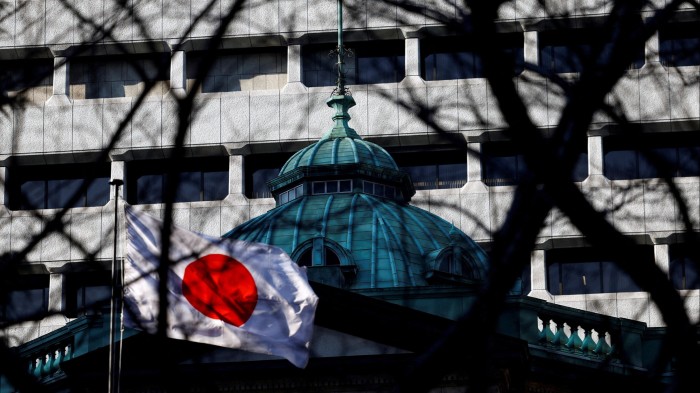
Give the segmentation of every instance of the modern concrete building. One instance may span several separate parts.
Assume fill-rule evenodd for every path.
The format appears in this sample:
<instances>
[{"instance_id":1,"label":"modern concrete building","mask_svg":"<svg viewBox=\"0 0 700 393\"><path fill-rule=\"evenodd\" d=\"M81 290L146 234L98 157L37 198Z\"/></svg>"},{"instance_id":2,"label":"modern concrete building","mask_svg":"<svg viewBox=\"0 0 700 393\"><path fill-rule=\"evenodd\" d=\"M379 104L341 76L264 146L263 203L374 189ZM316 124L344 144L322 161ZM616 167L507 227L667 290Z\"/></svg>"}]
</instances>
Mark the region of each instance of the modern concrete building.
<instances>
[{"instance_id":1,"label":"modern concrete building","mask_svg":"<svg viewBox=\"0 0 700 393\"><path fill-rule=\"evenodd\" d=\"M232 0L204 1L132 0L123 8L111 0L89 2L16 0L0 11L0 64L3 110L0 117L0 255L12 256L31 244L0 312L7 324L3 335L12 347L33 342L93 317L91 303L109 296L115 201L110 179L124 180L121 198L156 215L162 215L166 166L159 160L172 152L178 128L178 100L196 90L195 110L184 139L186 157L177 165L182 184L174 205L174 223L214 237L237 231L266 240L248 224L302 195L313 193L313 183L297 195L296 179L273 180L300 167L301 156L312 164L317 150L351 149L337 142L312 151L332 125L326 102L336 82L333 59L326 56L336 42L336 2L332 0L249 1L238 11L213 50L208 46L236 3ZM405 193L391 194L403 203L409 182L415 191L410 204L442 218L488 252L493 234L503 222L524 164L517 146L504 137L505 124L468 36L458 36L433 19L433 10L454 18L465 18L464 9L450 1L437 1L415 13L378 2L353 1L345 8L345 45L354 51L347 61L347 82L357 106L350 110L351 124L372 156L390 152L387 162L373 161L378 168L394 165L411 176L411 182L372 174ZM667 272L685 300L691 321L700 323L700 273L688 256L691 243L682 241L683 228L676 201L645 154L647 147L670 161L670 175L687 204L694 231L700 226L700 21L690 5L683 5L671 22L665 24L638 50L639 56L609 96L644 133L632 143L608 116L598 115L581 150L575 176L578 186L619 230L638 241L643 253ZM605 252L593 251L563 215L554 210L541 231L529 265L514 293L524 292L523 307L554 307L548 316L570 307L582 312L575 318L622 321L637 333L665 325L646 292L640 291L610 260ZM580 55L601 42L596 33L611 9L610 1L553 2L548 10L529 0L502 5L498 22L502 46L512 53L514 76L535 124L545 131L557 125L564 100L562 89L523 65L527 63L566 79L576 79L584 61ZM417 283L357 273L359 292L380 298L381 286L411 287ZM61 228L34 244L32 239L66 206ZM541 313L533 313L543 337L565 330ZM456 317L456 310L430 304L414 308L449 320ZM416 107L435 108L430 118L450 135L444 137L419 118ZM289 253L300 258L316 245L293 239ZM349 272L318 277L342 288ZM211 55L215 59L210 72L199 78ZM538 339L530 333L514 336L531 343ZM452 138L465 142L474 154L467 154ZM376 194L354 184L357 195ZM423 270L418 281L430 284ZM334 239L335 254L344 246ZM652 17L653 6L639 18ZM78 192L85 179L92 183Z\"/></svg>"}]
</instances>

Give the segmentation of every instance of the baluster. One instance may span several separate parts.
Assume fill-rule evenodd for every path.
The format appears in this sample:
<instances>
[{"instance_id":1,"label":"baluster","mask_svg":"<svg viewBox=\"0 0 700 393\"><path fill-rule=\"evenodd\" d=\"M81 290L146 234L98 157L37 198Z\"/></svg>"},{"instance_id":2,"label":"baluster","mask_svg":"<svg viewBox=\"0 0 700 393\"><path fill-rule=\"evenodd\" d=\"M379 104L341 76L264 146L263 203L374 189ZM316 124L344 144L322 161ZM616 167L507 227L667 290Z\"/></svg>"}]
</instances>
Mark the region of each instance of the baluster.
<instances>
[{"instance_id":1,"label":"baluster","mask_svg":"<svg viewBox=\"0 0 700 393\"><path fill-rule=\"evenodd\" d=\"M44 376L51 374L52 355L51 353L47 353L44 357L44 361L43 362L41 371L41 375Z\"/></svg>"},{"instance_id":2,"label":"baluster","mask_svg":"<svg viewBox=\"0 0 700 393\"><path fill-rule=\"evenodd\" d=\"M556 325L556 332L553 337L551 343L556 346L560 346L565 345L568 341L568 337L566 336L564 322L555 320L553 320Z\"/></svg>"},{"instance_id":3,"label":"baluster","mask_svg":"<svg viewBox=\"0 0 700 393\"><path fill-rule=\"evenodd\" d=\"M29 363L29 373L34 376L38 378L39 377L40 369L37 364L38 360L37 358L32 358Z\"/></svg>"},{"instance_id":4,"label":"baluster","mask_svg":"<svg viewBox=\"0 0 700 393\"><path fill-rule=\"evenodd\" d=\"M60 363L63 361L64 347L60 347L56 349L54 353L54 357L51 368L52 372L54 372L58 370L60 366Z\"/></svg>"},{"instance_id":5,"label":"baluster","mask_svg":"<svg viewBox=\"0 0 700 393\"><path fill-rule=\"evenodd\" d=\"M539 332L538 337L538 342L543 343L548 343L552 341L554 336L550 328L551 321L549 317L543 316L538 318L542 321L543 329Z\"/></svg>"},{"instance_id":6,"label":"baluster","mask_svg":"<svg viewBox=\"0 0 700 393\"><path fill-rule=\"evenodd\" d=\"M604 333L599 333L599 337L598 342L596 346L593 351L595 354L603 356L608 355L612 352L612 348L607 343L605 339L606 334Z\"/></svg>"},{"instance_id":7,"label":"baluster","mask_svg":"<svg viewBox=\"0 0 700 393\"><path fill-rule=\"evenodd\" d=\"M571 329L571 333L569 339L565 345L568 348L573 351L576 350L580 350L581 347L583 342L580 337L578 333L579 327L578 325L572 325Z\"/></svg>"},{"instance_id":8,"label":"baluster","mask_svg":"<svg viewBox=\"0 0 700 393\"><path fill-rule=\"evenodd\" d=\"M64 360L70 360L72 357L72 346L69 342L69 344L66 344L65 349L64 356Z\"/></svg>"},{"instance_id":9,"label":"baluster","mask_svg":"<svg viewBox=\"0 0 700 393\"><path fill-rule=\"evenodd\" d=\"M596 345L595 341L593 340L592 333L592 329L587 327L582 327L584 331L584 338L581 345L581 351L585 353L589 353L591 351L595 349Z\"/></svg>"}]
</instances>

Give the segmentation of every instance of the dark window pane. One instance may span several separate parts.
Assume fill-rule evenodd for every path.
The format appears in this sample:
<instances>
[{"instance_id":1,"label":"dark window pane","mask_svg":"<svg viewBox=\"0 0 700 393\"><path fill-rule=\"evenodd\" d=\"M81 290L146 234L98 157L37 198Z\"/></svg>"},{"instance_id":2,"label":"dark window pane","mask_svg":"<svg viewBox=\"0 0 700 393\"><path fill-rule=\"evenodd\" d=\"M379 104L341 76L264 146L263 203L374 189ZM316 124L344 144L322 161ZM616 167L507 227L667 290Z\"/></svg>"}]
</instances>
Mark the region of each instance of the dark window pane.
<instances>
[{"instance_id":1,"label":"dark window pane","mask_svg":"<svg viewBox=\"0 0 700 393\"><path fill-rule=\"evenodd\" d=\"M384 190L385 186L381 184L375 184L374 189L374 194L378 196L383 196L384 194Z\"/></svg>"},{"instance_id":2,"label":"dark window pane","mask_svg":"<svg viewBox=\"0 0 700 393\"><path fill-rule=\"evenodd\" d=\"M307 249L309 250L304 251L296 263L300 266L312 266L312 248Z\"/></svg>"},{"instance_id":3,"label":"dark window pane","mask_svg":"<svg viewBox=\"0 0 700 393\"><path fill-rule=\"evenodd\" d=\"M697 262L700 254L696 246L692 243L670 245L670 257L669 272L672 283L676 289L700 289L700 267Z\"/></svg>"},{"instance_id":4,"label":"dark window pane","mask_svg":"<svg viewBox=\"0 0 700 393\"><path fill-rule=\"evenodd\" d=\"M136 203L141 204L146 204L159 203L163 201L163 175L158 174L156 175L144 175L139 177L136 182L137 196Z\"/></svg>"},{"instance_id":5,"label":"dark window pane","mask_svg":"<svg viewBox=\"0 0 700 393\"><path fill-rule=\"evenodd\" d=\"M201 172L182 172L178 174L178 189L175 196L175 202L186 202L201 201L200 192Z\"/></svg>"},{"instance_id":6,"label":"dark window pane","mask_svg":"<svg viewBox=\"0 0 700 393\"><path fill-rule=\"evenodd\" d=\"M399 40L392 40L386 41L377 40L370 42L346 42L345 47L353 51L353 56L346 56L344 69L346 73L346 84L365 83L381 83L398 82L403 79L405 73L404 60L404 42ZM319 45L305 45L302 49L302 60L304 84L308 86L331 86L335 84L337 79L337 56L330 52L335 50L335 45L331 44Z\"/></svg>"},{"instance_id":7,"label":"dark window pane","mask_svg":"<svg viewBox=\"0 0 700 393\"><path fill-rule=\"evenodd\" d=\"M369 194L373 194L374 191L373 190L374 185L372 182L364 181L363 184L363 192Z\"/></svg>"},{"instance_id":8,"label":"dark window pane","mask_svg":"<svg viewBox=\"0 0 700 393\"><path fill-rule=\"evenodd\" d=\"M612 53L612 45L604 42L604 30L600 28L583 28L579 29L559 29L555 31L540 32L539 45L540 65L546 70L556 73L570 73L581 72L586 63L596 61L595 57L599 57L603 62L609 59ZM634 59L630 67L639 69L644 63L644 45L639 45L634 48L635 54Z\"/></svg>"},{"instance_id":9,"label":"dark window pane","mask_svg":"<svg viewBox=\"0 0 700 393\"><path fill-rule=\"evenodd\" d=\"M132 161L128 164L127 171L128 186L126 190L127 200L137 204L164 203L165 182L169 171L173 171L177 185L174 202L193 202L211 200L220 200L228 196L228 157L202 157L200 158L189 158L170 165L167 160Z\"/></svg>"},{"instance_id":10,"label":"dark window pane","mask_svg":"<svg viewBox=\"0 0 700 393\"><path fill-rule=\"evenodd\" d=\"M416 190L433 189L437 189L438 175L437 165L420 165L416 166L407 166L400 168L409 174Z\"/></svg>"},{"instance_id":11,"label":"dark window pane","mask_svg":"<svg viewBox=\"0 0 700 393\"><path fill-rule=\"evenodd\" d=\"M27 181L22 183L20 187L21 197L21 204L20 209L42 209L46 207L45 203L46 191L45 187L46 187L44 180L38 180L34 181Z\"/></svg>"},{"instance_id":12,"label":"dark window pane","mask_svg":"<svg viewBox=\"0 0 700 393\"><path fill-rule=\"evenodd\" d=\"M585 152L580 153L574 168L573 175L573 180L577 182L582 181L586 179L588 175L588 154Z\"/></svg>"},{"instance_id":13,"label":"dark window pane","mask_svg":"<svg viewBox=\"0 0 700 393\"><path fill-rule=\"evenodd\" d=\"M352 186L352 184L350 180L342 180L344 181L340 181L339 188L340 186L339 191L342 192L348 192L352 191L351 184Z\"/></svg>"},{"instance_id":14,"label":"dark window pane","mask_svg":"<svg viewBox=\"0 0 700 393\"><path fill-rule=\"evenodd\" d=\"M325 192L325 183L323 182L314 182L313 185L313 193L316 194L324 194Z\"/></svg>"},{"instance_id":15,"label":"dark window pane","mask_svg":"<svg viewBox=\"0 0 700 393\"><path fill-rule=\"evenodd\" d=\"M679 176L700 176L700 147L680 147L678 150L679 172Z\"/></svg>"},{"instance_id":16,"label":"dark window pane","mask_svg":"<svg viewBox=\"0 0 700 393\"><path fill-rule=\"evenodd\" d=\"M565 263L561 263L561 281L564 295L571 294L600 293L601 289L601 280L600 263L596 261L592 262L587 262Z\"/></svg>"},{"instance_id":17,"label":"dark window pane","mask_svg":"<svg viewBox=\"0 0 700 393\"><path fill-rule=\"evenodd\" d=\"M394 198L395 196L395 188L391 186L385 186L384 196L388 198Z\"/></svg>"},{"instance_id":18,"label":"dark window pane","mask_svg":"<svg viewBox=\"0 0 700 393\"><path fill-rule=\"evenodd\" d=\"M604 154L604 172L605 176L612 180L633 179L638 177L637 168L637 155L635 151L629 150L620 150L616 151L609 151Z\"/></svg>"},{"instance_id":19,"label":"dark window pane","mask_svg":"<svg viewBox=\"0 0 700 393\"><path fill-rule=\"evenodd\" d=\"M548 280L548 290L554 294L576 294L599 293L632 292L641 290L605 253L591 248L550 249L546 253ZM635 258L644 258L646 263L654 263L653 249L651 246L640 246L639 253L635 253Z\"/></svg>"},{"instance_id":20,"label":"dark window pane","mask_svg":"<svg viewBox=\"0 0 700 393\"><path fill-rule=\"evenodd\" d=\"M659 55L661 62L668 66L687 66L700 65L700 26L696 23L675 23L664 26L659 29Z\"/></svg>"},{"instance_id":21,"label":"dark window pane","mask_svg":"<svg viewBox=\"0 0 700 393\"><path fill-rule=\"evenodd\" d=\"M612 261L602 263L603 275L603 292L609 293L618 292L636 292L641 290L638 285Z\"/></svg>"},{"instance_id":22,"label":"dark window pane","mask_svg":"<svg viewBox=\"0 0 700 393\"><path fill-rule=\"evenodd\" d=\"M358 57L357 62L359 84L366 84L385 83L398 82L403 76L403 72L399 71L403 69L403 56L393 56L389 57L381 56L373 56L369 57ZM401 73L401 78L397 77Z\"/></svg>"},{"instance_id":23,"label":"dark window pane","mask_svg":"<svg viewBox=\"0 0 700 393\"><path fill-rule=\"evenodd\" d=\"M10 166L9 171L9 181L6 187L9 199L9 205L11 209L27 209L66 208L104 205L108 199L110 165L106 163L100 164L92 163L90 164L62 164L31 166ZM74 195L76 199L69 207L68 203ZM83 190L87 183L91 184L87 189ZM104 189L104 195L99 191ZM105 195L101 198L96 196Z\"/></svg>"},{"instance_id":24,"label":"dark window pane","mask_svg":"<svg viewBox=\"0 0 700 393\"><path fill-rule=\"evenodd\" d=\"M51 209L56 208L69 207L68 203L71 197L79 191L84 179L69 179L65 180L47 180L47 208ZM80 195L75 203L71 207L85 206L85 195Z\"/></svg>"},{"instance_id":25,"label":"dark window pane","mask_svg":"<svg viewBox=\"0 0 700 393\"><path fill-rule=\"evenodd\" d=\"M466 165L462 163L456 164L443 164L437 166L439 183L437 188L460 188L466 183L467 175L467 170Z\"/></svg>"},{"instance_id":26,"label":"dark window pane","mask_svg":"<svg viewBox=\"0 0 700 393\"><path fill-rule=\"evenodd\" d=\"M473 78L480 78L484 76L482 63L473 45L475 38L468 36L445 36L443 37L428 37L421 40L422 72L424 79L429 81L436 80L447 80ZM499 34L494 44L504 51L513 70L514 75L521 73L523 68L523 37L522 33Z\"/></svg>"},{"instance_id":27,"label":"dark window pane","mask_svg":"<svg viewBox=\"0 0 700 393\"><path fill-rule=\"evenodd\" d=\"M252 176L253 198L259 198L270 197L271 194L266 182L278 176L279 172L279 168L273 168L271 169L260 169L253 172Z\"/></svg>"},{"instance_id":28,"label":"dark window pane","mask_svg":"<svg viewBox=\"0 0 700 393\"><path fill-rule=\"evenodd\" d=\"M638 158L639 166L639 178L654 178L668 176L675 176L677 172L677 148L658 148L656 149L650 149L650 153L668 167L667 169L667 173L662 173L662 168L658 165L653 164L651 159L641 152L640 153Z\"/></svg>"},{"instance_id":29,"label":"dark window pane","mask_svg":"<svg viewBox=\"0 0 700 393\"><path fill-rule=\"evenodd\" d=\"M518 160L517 156L510 155L512 156L494 156L486 157L484 164L485 177L484 180L488 185L507 185L516 183L518 178Z\"/></svg>"},{"instance_id":30,"label":"dark window pane","mask_svg":"<svg viewBox=\"0 0 700 393\"><path fill-rule=\"evenodd\" d=\"M86 201L86 206L101 206L107 203L109 199L109 177L99 177L94 180L89 186L87 190Z\"/></svg>"},{"instance_id":31,"label":"dark window pane","mask_svg":"<svg viewBox=\"0 0 700 393\"><path fill-rule=\"evenodd\" d=\"M326 266L335 266L340 265L340 261L338 257L329 247L325 247L325 262Z\"/></svg>"},{"instance_id":32,"label":"dark window pane","mask_svg":"<svg viewBox=\"0 0 700 393\"><path fill-rule=\"evenodd\" d=\"M24 276L20 275L13 278L8 284L9 286L6 301L0 304L0 309L5 313L0 318L8 322L16 322L28 320L37 320L42 318L48 310L48 297L49 275L32 275Z\"/></svg>"},{"instance_id":33,"label":"dark window pane","mask_svg":"<svg viewBox=\"0 0 700 393\"><path fill-rule=\"evenodd\" d=\"M328 181L330 182L326 182L326 193L336 193L338 190L338 182L336 181Z\"/></svg>"},{"instance_id":34,"label":"dark window pane","mask_svg":"<svg viewBox=\"0 0 700 393\"><path fill-rule=\"evenodd\" d=\"M203 200L207 201L212 200L223 200L228 194L228 171L216 171L212 172L203 172Z\"/></svg>"},{"instance_id":35,"label":"dark window pane","mask_svg":"<svg viewBox=\"0 0 700 393\"><path fill-rule=\"evenodd\" d=\"M41 289L27 289L14 291L10 291L8 295L8 300L5 317L7 321L37 320L42 318L43 314L47 312L48 296L48 289Z\"/></svg>"}]
</instances>

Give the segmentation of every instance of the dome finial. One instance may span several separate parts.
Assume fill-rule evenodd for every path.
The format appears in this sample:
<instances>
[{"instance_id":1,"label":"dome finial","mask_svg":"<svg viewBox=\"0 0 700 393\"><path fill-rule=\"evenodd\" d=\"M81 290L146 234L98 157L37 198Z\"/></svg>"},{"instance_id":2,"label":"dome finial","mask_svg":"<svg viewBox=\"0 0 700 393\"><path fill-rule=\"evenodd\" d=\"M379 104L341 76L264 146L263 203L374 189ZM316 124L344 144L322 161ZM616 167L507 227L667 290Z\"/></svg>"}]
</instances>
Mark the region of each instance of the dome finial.
<instances>
[{"instance_id":1,"label":"dome finial","mask_svg":"<svg viewBox=\"0 0 700 393\"><path fill-rule=\"evenodd\" d=\"M335 113L332 118L335 123L332 129L325 133L323 138L334 138L347 137L357 139L361 139L359 135L347 124L351 117L347 111L356 104L345 84L345 72L343 67L345 54L346 51L343 45L342 12L342 0L337 0L338 26L337 63L338 78L336 86L330 97L326 102L328 106L335 109Z\"/></svg>"}]
</instances>

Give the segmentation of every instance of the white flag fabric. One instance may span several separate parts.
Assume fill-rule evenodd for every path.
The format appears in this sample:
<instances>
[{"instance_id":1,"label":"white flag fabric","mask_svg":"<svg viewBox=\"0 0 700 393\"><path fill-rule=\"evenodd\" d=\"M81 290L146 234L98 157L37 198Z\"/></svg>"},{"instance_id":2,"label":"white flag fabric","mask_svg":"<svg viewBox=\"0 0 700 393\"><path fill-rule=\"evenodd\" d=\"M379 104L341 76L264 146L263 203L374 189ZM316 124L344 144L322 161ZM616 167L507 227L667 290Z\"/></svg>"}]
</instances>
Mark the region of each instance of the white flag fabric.
<instances>
[{"instance_id":1,"label":"white flag fabric","mask_svg":"<svg viewBox=\"0 0 700 393\"><path fill-rule=\"evenodd\" d=\"M165 330L169 337L284 357L297 367L304 368L308 362L310 341L318 298L309 285L304 268L299 267L282 249L272 246L229 239L217 239L173 226L167 271L167 326ZM159 303L159 273L162 221L128 206L125 210L127 221L127 243L124 267L124 325L152 333L157 331Z\"/></svg>"}]
</instances>

